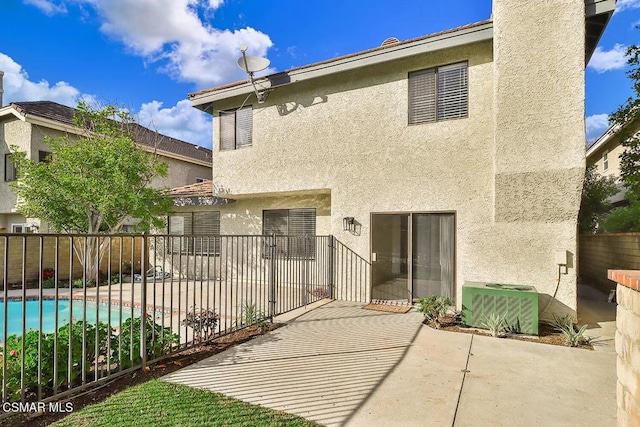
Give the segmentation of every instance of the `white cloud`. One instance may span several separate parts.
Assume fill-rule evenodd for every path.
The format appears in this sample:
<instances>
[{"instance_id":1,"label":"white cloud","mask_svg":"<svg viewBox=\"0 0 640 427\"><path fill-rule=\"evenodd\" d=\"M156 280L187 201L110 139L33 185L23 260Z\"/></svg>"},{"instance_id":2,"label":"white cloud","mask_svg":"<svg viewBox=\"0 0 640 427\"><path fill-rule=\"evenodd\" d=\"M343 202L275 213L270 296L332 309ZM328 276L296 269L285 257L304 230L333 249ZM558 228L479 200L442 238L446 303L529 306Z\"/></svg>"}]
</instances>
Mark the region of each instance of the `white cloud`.
<instances>
[{"instance_id":1,"label":"white cloud","mask_svg":"<svg viewBox=\"0 0 640 427\"><path fill-rule=\"evenodd\" d=\"M142 105L140 111L136 116L138 123L149 128L178 139L190 142L199 145L211 148L212 144L212 125L210 116L191 106L191 102L185 99L178 102L175 106L168 108L162 108L162 103L158 101L153 101Z\"/></svg>"},{"instance_id":2,"label":"white cloud","mask_svg":"<svg viewBox=\"0 0 640 427\"><path fill-rule=\"evenodd\" d=\"M50 16L59 13L66 13L66 8L64 4L57 4L52 1L48 0L23 0L25 4L32 5L39 9L44 13Z\"/></svg>"},{"instance_id":3,"label":"white cloud","mask_svg":"<svg viewBox=\"0 0 640 427\"><path fill-rule=\"evenodd\" d=\"M621 12L627 10L640 8L640 0L618 0L616 4L615 11L615 13Z\"/></svg>"},{"instance_id":4,"label":"white cloud","mask_svg":"<svg viewBox=\"0 0 640 427\"><path fill-rule=\"evenodd\" d=\"M589 143L593 141L602 135L609 127L609 116L606 114L597 114L586 117L586 128L587 142Z\"/></svg>"},{"instance_id":5,"label":"white cloud","mask_svg":"<svg viewBox=\"0 0 640 427\"><path fill-rule=\"evenodd\" d=\"M167 73L177 80L195 83L199 88L208 87L232 81L245 79L246 75L236 66L236 60L240 55L239 45L245 44L249 46L248 55L265 56L272 43L266 34L249 27L232 31L215 28L200 18L199 11L206 17L223 4L223 0L73 0L92 5L102 21L101 31L124 43L131 52L144 58L150 63L158 63L160 70Z\"/></svg>"},{"instance_id":6,"label":"white cloud","mask_svg":"<svg viewBox=\"0 0 640 427\"><path fill-rule=\"evenodd\" d=\"M175 106L168 108L162 108L162 103L157 101L142 104L138 113L131 111L140 124L172 137L211 148L212 142L212 126L210 116L192 107L188 100L181 100ZM34 82L30 80L26 71L10 57L0 52L0 70L4 71L4 87L3 106L11 102L48 100L72 107L76 106L78 101L82 99L96 106L105 105L97 100L96 96L88 94L82 94L79 90L68 83L61 81L51 85L45 80Z\"/></svg>"},{"instance_id":7,"label":"white cloud","mask_svg":"<svg viewBox=\"0 0 640 427\"><path fill-rule=\"evenodd\" d=\"M10 57L0 52L0 70L4 71L4 89L3 104L8 104L8 102L49 100L70 106L75 106L80 96L80 91L66 82L60 81L52 85L48 81L44 80L37 82L31 81L26 71Z\"/></svg>"},{"instance_id":8,"label":"white cloud","mask_svg":"<svg viewBox=\"0 0 640 427\"><path fill-rule=\"evenodd\" d=\"M626 56L625 56L627 47L621 44L615 44L613 48L607 51L598 46L595 50L588 65L589 68L591 68L598 73L603 73L607 71L619 69L623 68L626 64Z\"/></svg>"}]
</instances>

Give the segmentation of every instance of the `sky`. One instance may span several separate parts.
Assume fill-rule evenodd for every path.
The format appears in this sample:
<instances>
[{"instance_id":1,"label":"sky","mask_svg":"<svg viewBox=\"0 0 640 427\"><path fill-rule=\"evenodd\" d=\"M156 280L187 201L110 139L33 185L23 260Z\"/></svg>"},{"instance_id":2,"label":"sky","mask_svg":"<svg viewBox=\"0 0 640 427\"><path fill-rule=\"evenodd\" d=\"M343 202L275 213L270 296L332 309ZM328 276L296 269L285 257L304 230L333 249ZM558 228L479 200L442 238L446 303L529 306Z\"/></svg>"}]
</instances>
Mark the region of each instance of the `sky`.
<instances>
[{"instance_id":1,"label":"sky","mask_svg":"<svg viewBox=\"0 0 640 427\"><path fill-rule=\"evenodd\" d=\"M187 99L188 93L244 79L246 75L236 64L242 43L248 45L248 54L269 58L271 65L265 72L280 71L379 46L389 36L404 40L486 19L491 15L491 0L389 0L296 2L245 0L0 0L0 70L5 72L3 102L48 100L71 106L84 99L101 104L116 104L131 111L141 124L185 141L211 148L211 117L193 108ZM626 74L625 48L640 41L640 0L618 0L617 8L586 70L586 124L588 141L594 140L608 128L608 115L632 95L632 86Z\"/></svg>"}]
</instances>

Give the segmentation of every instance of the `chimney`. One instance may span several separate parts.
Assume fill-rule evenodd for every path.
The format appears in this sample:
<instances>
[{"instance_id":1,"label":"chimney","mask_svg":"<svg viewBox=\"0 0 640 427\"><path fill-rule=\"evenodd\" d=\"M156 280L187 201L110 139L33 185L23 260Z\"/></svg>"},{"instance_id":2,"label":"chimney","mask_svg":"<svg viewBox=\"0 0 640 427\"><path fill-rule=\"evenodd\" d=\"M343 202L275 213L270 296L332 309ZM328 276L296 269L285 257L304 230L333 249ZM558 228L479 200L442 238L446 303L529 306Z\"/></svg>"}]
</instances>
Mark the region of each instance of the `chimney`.
<instances>
[{"instance_id":1,"label":"chimney","mask_svg":"<svg viewBox=\"0 0 640 427\"><path fill-rule=\"evenodd\" d=\"M0 71L0 107L4 106L3 105L3 80L4 72L2 71Z\"/></svg>"}]
</instances>

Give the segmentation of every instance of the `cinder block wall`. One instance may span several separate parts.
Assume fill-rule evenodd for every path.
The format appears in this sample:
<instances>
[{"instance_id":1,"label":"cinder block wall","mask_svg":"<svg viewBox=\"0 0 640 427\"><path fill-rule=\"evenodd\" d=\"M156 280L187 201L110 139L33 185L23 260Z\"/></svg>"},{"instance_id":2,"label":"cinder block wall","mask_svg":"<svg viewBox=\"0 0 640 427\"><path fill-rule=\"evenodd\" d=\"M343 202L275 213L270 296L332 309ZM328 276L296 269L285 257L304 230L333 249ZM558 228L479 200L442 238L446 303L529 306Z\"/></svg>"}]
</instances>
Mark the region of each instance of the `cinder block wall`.
<instances>
[{"instance_id":1,"label":"cinder block wall","mask_svg":"<svg viewBox=\"0 0 640 427\"><path fill-rule=\"evenodd\" d=\"M592 234L579 236L579 250L578 265L579 279L581 283L588 283L596 286L604 291L615 289L616 284L607 278L607 270L640 270L640 233L616 233L614 234Z\"/></svg>"},{"instance_id":2,"label":"cinder block wall","mask_svg":"<svg viewBox=\"0 0 640 427\"><path fill-rule=\"evenodd\" d=\"M618 426L640 427L640 284L640 271L613 270L608 273L608 277L617 283L617 308L615 345L617 354L617 418Z\"/></svg>"}]
</instances>

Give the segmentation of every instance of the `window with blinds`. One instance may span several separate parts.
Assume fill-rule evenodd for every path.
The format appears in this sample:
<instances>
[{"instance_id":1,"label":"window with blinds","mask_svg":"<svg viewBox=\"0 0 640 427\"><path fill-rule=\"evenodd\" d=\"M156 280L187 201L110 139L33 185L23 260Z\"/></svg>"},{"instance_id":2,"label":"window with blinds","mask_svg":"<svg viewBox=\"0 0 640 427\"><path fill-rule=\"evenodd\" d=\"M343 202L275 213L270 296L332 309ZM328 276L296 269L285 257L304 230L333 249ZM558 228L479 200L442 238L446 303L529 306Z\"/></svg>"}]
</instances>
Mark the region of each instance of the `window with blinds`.
<instances>
[{"instance_id":1,"label":"window with blinds","mask_svg":"<svg viewBox=\"0 0 640 427\"><path fill-rule=\"evenodd\" d=\"M315 236L316 232L316 211L313 207L309 209L289 209L267 210L263 210L263 234L268 235L276 234L276 255L282 257L311 259L315 258L315 238L310 236Z\"/></svg>"},{"instance_id":2,"label":"window with blinds","mask_svg":"<svg viewBox=\"0 0 640 427\"><path fill-rule=\"evenodd\" d=\"M253 115L252 106L248 106L232 111L226 111L220 112L220 151L232 150L252 145L252 119Z\"/></svg>"},{"instance_id":3,"label":"window with blinds","mask_svg":"<svg viewBox=\"0 0 640 427\"><path fill-rule=\"evenodd\" d=\"M409 73L409 106L408 110L409 124L425 123L467 117L468 113L468 62L463 62Z\"/></svg>"},{"instance_id":4,"label":"window with blinds","mask_svg":"<svg viewBox=\"0 0 640 427\"><path fill-rule=\"evenodd\" d=\"M169 231L171 242L168 249L173 253L177 253L219 255L220 251L220 213L217 211L205 211L201 212L178 213L169 217Z\"/></svg>"}]
</instances>

